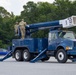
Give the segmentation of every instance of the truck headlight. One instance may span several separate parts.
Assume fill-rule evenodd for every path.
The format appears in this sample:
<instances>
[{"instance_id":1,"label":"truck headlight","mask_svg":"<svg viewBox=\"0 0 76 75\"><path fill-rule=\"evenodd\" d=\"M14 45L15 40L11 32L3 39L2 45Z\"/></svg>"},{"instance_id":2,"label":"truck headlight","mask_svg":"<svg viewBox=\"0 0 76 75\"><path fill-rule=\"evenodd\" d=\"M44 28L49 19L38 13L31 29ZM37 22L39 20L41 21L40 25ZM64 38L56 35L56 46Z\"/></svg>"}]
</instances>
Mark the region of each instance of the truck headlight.
<instances>
[{"instance_id":1,"label":"truck headlight","mask_svg":"<svg viewBox=\"0 0 76 75\"><path fill-rule=\"evenodd\" d=\"M73 47L66 46L66 50L71 50L72 48Z\"/></svg>"},{"instance_id":2,"label":"truck headlight","mask_svg":"<svg viewBox=\"0 0 76 75\"><path fill-rule=\"evenodd\" d=\"M15 45L16 44L12 44L13 48Z\"/></svg>"}]
</instances>

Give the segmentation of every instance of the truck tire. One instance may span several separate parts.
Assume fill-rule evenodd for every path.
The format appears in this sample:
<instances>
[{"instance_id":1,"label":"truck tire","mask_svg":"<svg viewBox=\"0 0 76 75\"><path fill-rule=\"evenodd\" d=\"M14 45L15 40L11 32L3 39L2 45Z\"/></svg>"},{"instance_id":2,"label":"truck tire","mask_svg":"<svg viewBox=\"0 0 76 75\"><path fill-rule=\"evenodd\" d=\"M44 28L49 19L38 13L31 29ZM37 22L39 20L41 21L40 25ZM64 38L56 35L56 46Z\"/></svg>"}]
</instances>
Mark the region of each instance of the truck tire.
<instances>
[{"instance_id":1,"label":"truck tire","mask_svg":"<svg viewBox=\"0 0 76 75\"><path fill-rule=\"evenodd\" d=\"M59 63L65 63L67 60L67 55L64 49L59 49L61 50L58 50L56 54L56 58Z\"/></svg>"},{"instance_id":2,"label":"truck tire","mask_svg":"<svg viewBox=\"0 0 76 75\"><path fill-rule=\"evenodd\" d=\"M31 55L28 50L29 49L25 49L23 52L23 60L26 61L30 61L31 59Z\"/></svg>"},{"instance_id":3,"label":"truck tire","mask_svg":"<svg viewBox=\"0 0 76 75\"><path fill-rule=\"evenodd\" d=\"M47 57L40 60L43 61L41 62L48 61L50 57Z\"/></svg>"},{"instance_id":4,"label":"truck tire","mask_svg":"<svg viewBox=\"0 0 76 75\"><path fill-rule=\"evenodd\" d=\"M16 50L15 53L15 57L16 61L23 61L22 55L22 51L20 50Z\"/></svg>"}]
</instances>

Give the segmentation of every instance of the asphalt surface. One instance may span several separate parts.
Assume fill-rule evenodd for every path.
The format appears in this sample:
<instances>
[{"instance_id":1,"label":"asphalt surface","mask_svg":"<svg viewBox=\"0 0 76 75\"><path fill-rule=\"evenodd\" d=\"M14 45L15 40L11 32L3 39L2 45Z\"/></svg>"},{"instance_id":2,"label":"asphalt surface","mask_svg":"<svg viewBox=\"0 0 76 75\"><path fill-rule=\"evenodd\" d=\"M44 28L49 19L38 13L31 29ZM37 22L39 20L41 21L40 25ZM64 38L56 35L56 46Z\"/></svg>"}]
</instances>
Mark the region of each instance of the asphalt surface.
<instances>
[{"instance_id":1,"label":"asphalt surface","mask_svg":"<svg viewBox=\"0 0 76 75\"><path fill-rule=\"evenodd\" d=\"M0 62L0 75L76 75L76 62L72 62L69 60L68 59L67 63L62 64L57 62L54 58L50 58L50 60L45 62L43 62L39 61L35 63L25 62L18 62L14 60L16 59L10 58L2 62Z\"/></svg>"}]
</instances>

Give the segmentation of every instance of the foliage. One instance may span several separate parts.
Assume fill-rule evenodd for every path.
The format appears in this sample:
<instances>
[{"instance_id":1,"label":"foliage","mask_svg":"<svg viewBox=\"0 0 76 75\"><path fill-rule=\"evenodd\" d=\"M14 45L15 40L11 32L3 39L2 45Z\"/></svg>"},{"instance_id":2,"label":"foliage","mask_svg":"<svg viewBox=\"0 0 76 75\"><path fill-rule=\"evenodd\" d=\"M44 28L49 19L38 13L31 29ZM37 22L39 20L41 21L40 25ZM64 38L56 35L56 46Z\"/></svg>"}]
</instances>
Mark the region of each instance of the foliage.
<instances>
[{"instance_id":1,"label":"foliage","mask_svg":"<svg viewBox=\"0 0 76 75\"><path fill-rule=\"evenodd\" d=\"M27 24L36 23L50 21L58 20L63 19L70 16L75 15L76 15L76 1L66 0L56 0L52 3L45 2L41 2L35 3L31 1L27 2L27 4L23 6L23 10L24 9L19 16L15 16L12 11L10 14L5 8L1 7L0 8L0 47L4 47L4 48L11 44L12 39L15 38L14 35L14 28L13 28L15 24L16 21L21 22L19 21L23 18L27 23ZM41 30L37 32L32 35L34 37L47 37L47 34L49 30L47 30L41 31ZM74 30L72 31L76 32L76 28L73 28L69 30Z\"/></svg>"}]
</instances>

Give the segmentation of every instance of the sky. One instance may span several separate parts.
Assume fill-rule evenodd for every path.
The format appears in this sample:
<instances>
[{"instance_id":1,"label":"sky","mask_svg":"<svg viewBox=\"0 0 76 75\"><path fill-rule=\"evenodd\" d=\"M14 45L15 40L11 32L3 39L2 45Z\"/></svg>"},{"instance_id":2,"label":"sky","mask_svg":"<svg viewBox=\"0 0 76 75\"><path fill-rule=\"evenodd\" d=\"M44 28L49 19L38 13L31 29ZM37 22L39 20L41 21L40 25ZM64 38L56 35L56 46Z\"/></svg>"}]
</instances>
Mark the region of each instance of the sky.
<instances>
[{"instance_id":1,"label":"sky","mask_svg":"<svg viewBox=\"0 0 76 75\"><path fill-rule=\"evenodd\" d=\"M0 6L4 7L7 11L11 13L12 11L14 14L15 15L20 15L20 13L23 9L23 5L25 5L28 1L32 1L36 3L41 1L42 2L46 2L53 3L55 1L53 0L0 0ZM71 1L72 1L73 0L71 0Z\"/></svg>"},{"instance_id":2,"label":"sky","mask_svg":"<svg viewBox=\"0 0 76 75\"><path fill-rule=\"evenodd\" d=\"M0 0L0 6L4 7L7 11L11 13L12 11L14 14L15 15L20 15L20 13L23 9L23 5L25 5L28 1L32 1L36 3L40 1L44 2L48 1L46 2L53 3L54 0Z\"/></svg>"}]
</instances>

